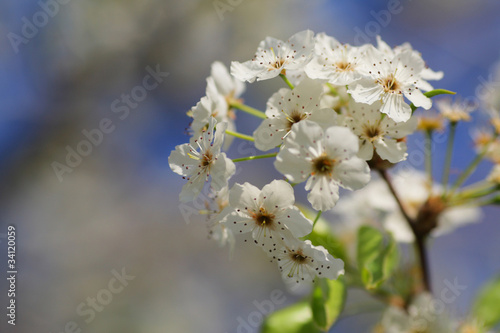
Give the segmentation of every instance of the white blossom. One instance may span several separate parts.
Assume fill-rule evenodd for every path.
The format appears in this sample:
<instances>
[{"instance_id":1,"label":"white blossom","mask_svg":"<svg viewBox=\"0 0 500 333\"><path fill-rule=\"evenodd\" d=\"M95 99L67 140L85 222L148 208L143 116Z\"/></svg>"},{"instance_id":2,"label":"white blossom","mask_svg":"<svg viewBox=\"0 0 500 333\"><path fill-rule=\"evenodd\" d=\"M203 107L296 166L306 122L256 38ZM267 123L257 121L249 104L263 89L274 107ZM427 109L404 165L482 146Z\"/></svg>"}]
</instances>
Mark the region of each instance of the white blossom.
<instances>
[{"instance_id":1,"label":"white blossom","mask_svg":"<svg viewBox=\"0 0 500 333\"><path fill-rule=\"evenodd\" d=\"M363 63L363 70L366 77L349 86L349 91L354 99L360 103L372 104L377 101L381 101L382 105L379 111L386 114L396 122L406 121L411 118L412 112L410 106L405 102L404 97L411 101L415 106L429 109L432 105L431 100L424 95L419 89L420 73L424 67L424 63L422 59L418 57L410 50L405 50L391 57L372 46L366 48L365 60Z\"/></svg>"},{"instance_id":2,"label":"white blossom","mask_svg":"<svg viewBox=\"0 0 500 333\"><path fill-rule=\"evenodd\" d=\"M377 36L377 48L391 57L406 50L410 51L417 57L421 58L421 54L417 51L413 49L409 43L405 43L401 45L397 46L393 49L386 43L382 40L380 36ZM424 66L420 73L420 77L419 88L425 91L433 90L433 87L426 81L431 80L439 80L443 78L444 74L442 71L437 72L433 70L426 66Z\"/></svg>"},{"instance_id":3,"label":"white blossom","mask_svg":"<svg viewBox=\"0 0 500 333\"><path fill-rule=\"evenodd\" d=\"M214 199L216 206L212 216L209 223L209 238L213 239L218 243L220 247L228 246L231 258L234 250L235 242L235 238L233 233L222 220L231 212L229 205L229 187L224 187L223 189L215 193Z\"/></svg>"},{"instance_id":4,"label":"white blossom","mask_svg":"<svg viewBox=\"0 0 500 333\"><path fill-rule=\"evenodd\" d=\"M413 333L417 332L436 333L450 333L455 332L454 328L454 324L442 310L435 307L436 302L432 295L428 293L420 293L408 307L407 311L401 308L394 306L389 306L383 315L380 325L375 332L388 333Z\"/></svg>"},{"instance_id":5,"label":"white blossom","mask_svg":"<svg viewBox=\"0 0 500 333\"><path fill-rule=\"evenodd\" d=\"M308 180L305 187L309 192L308 199L314 209L324 211L333 208L339 197L339 186L351 190L359 189L366 185L370 179L370 171L366 162L355 155L358 153L358 139L348 128L333 126L325 130L315 122L306 120L296 124L288 136L285 144L276 157L275 165L276 169L287 177L291 182L298 183Z\"/></svg>"},{"instance_id":6,"label":"white blossom","mask_svg":"<svg viewBox=\"0 0 500 333\"><path fill-rule=\"evenodd\" d=\"M198 196L210 175L212 179L211 187L217 191L222 189L228 185L228 180L235 172L235 166L231 159L227 158L226 154L220 150L223 143L224 133L227 127L227 123L219 123L216 131L215 128L217 121L212 116L209 120L208 127L194 142L194 144L184 144L176 146L175 150L170 153L169 160L169 164L172 171L183 176L187 181L180 194L180 201L185 202L192 201Z\"/></svg>"},{"instance_id":7,"label":"white blossom","mask_svg":"<svg viewBox=\"0 0 500 333\"><path fill-rule=\"evenodd\" d=\"M229 105L230 100L237 100L245 90L245 86L243 82L237 80L230 75L226 67L220 62L213 62L211 69L211 75L207 79L206 95L187 113L193 118L191 125L192 138L189 143L194 144L194 142L208 126L209 118L214 117L219 122L226 122L230 131L235 131L236 129L234 122L235 117L234 112ZM232 141L233 137L228 137L225 142L224 148L227 149Z\"/></svg>"},{"instance_id":8,"label":"white blossom","mask_svg":"<svg viewBox=\"0 0 500 333\"><path fill-rule=\"evenodd\" d=\"M344 274L344 264L342 260L337 259L330 255L324 247L312 245L309 240L304 241L296 240L285 243L272 257L277 262L283 278L286 283L291 287L298 284L307 284L315 281L316 277L320 278L337 279L339 275Z\"/></svg>"},{"instance_id":9,"label":"white blossom","mask_svg":"<svg viewBox=\"0 0 500 333\"><path fill-rule=\"evenodd\" d=\"M470 121L471 117L470 118L470 113L476 109L475 105L469 103L461 102L457 100L453 102L450 98L441 98L436 103L437 108L442 116L452 122L465 121Z\"/></svg>"},{"instance_id":10,"label":"white blossom","mask_svg":"<svg viewBox=\"0 0 500 333\"><path fill-rule=\"evenodd\" d=\"M292 90L286 88L282 88L271 97L267 103L266 115L267 117L254 132L255 144L256 148L265 151L269 150L283 143L284 140L294 125L303 120L307 119L315 121L323 126L329 126L334 125L337 114L331 109L319 109L320 96L323 92L323 87L321 82L305 79L297 86Z\"/></svg>"},{"instance_id":11,"label":"white blossom","mask_svg":"<svg viewBox=\"0 0 500 333\"><path fill-rule=\"evenodd\" d=\"M311 54L314 44L313 32L309 30L305 30L294 35L285 42L271 37L268 37L260 43L255 55L252 60L242 63L234 61L231 64L231 74L238 79L242 81L254 82L256 80L264 80L273 78L281 74L286 75L288 70L301 70L310 59Z\"/></svg>"},{"instance_id":12,"label":"white blossom","mask_svg":"<svg viewBox=\"0 0 500 333\"><path fill-rule=\"evenodd\" d=\"M363 74L359 70L359 66L363 60L362 49L348 44L341 44L334 38L320 32L316 37L316 41L314 51L314 55L311 61L305 68L305 72L310 78L327 80L329 83L337 85L348 85L362 78Z\"/></svg>"},{"instance_id":13,"label":"white blossom","mask_svg":"<svg viewBox=\"0 0 500 333\"><path fill-rule=\"evenodd\" d=\"M253 239L256 244L262 246L265 251L270 252L276 251L281 245L281 243L290 241L297 237L307 236L312 230L312 222L306 218L294 204L295 200L293 188L286 182L282 180L275 180L265 186L260 190L249 183L239 184L234 185L229 194L230 212L223 220L227 227L236 234L251 233Z\"/></svg>"},{"instance_id":14,"label":"white blossom","mask_svg":"<svg viewBox=\"0 0 500 333\"><path fill-rule=\"evenodd\" d=\"M370 211L374 211L384 212L381 222L384 228L392 233L396 241L406 243L414 242L415 239L412 231L402 214L399 207L384 181L381 179L375 179L368 186L352 194L344 200L352 200L354 210L361 214L369 214ZM438 196L442 194L443 190L441 186L437 185L430 189L428 184L426 175L418 170L407 170L401 171L393 175L392 180L393 185L408 214L412 218L416 218L421 207L428 200L430 196ZM481 214L479 208L470 206L454 206L450 207L445 207L438 217L436 228L431 232L431 236L436 237L449 233L460 226L476 222L479 220ZM364 199L358 201L358 197Z\"/></svg>"},{"instance_id":15,"label":"white blossom","mask_svg":"<svg viewBox=\"0 0 500 333\"><path fill-rule=\"evenodd\" d=\"M345 126L351 129L359 138L359 144L360 146L358 156L366 160L371 160L373 156L374 151L383 159L392 163L396 163L406 159L407 153L407 147L405 141L401 140L415 131L418 123L417 118L413 117L407 121L398 123L388 117L384 117L380 111L381 103L377 101L370 105L359 103L352 101L349 105L350 109L347 117L344 118Z\"/></svg>"}]
</instances>

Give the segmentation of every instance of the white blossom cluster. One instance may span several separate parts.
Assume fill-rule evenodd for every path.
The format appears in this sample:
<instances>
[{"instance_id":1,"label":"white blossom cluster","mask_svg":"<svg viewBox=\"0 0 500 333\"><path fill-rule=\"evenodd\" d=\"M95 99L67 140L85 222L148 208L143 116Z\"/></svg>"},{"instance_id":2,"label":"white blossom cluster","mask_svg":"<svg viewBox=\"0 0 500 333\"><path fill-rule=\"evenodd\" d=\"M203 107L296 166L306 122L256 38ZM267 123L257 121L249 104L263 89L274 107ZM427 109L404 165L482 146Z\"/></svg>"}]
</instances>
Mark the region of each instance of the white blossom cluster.
<instances>
[{"instance_id":1,"label":"white blossom cluster","mask_svg":"<svg viewBox=\"0 0 500 333\"><path fill-rule=\"evenodd\" d=\"M339 189L358 190L366 186L371 178L369 163L375 160L397 163L406 159L407 149L405 138L417 129L417 121L412 115L412 107L431 108L431 100L422 93L434 88L427 81L441 79L442 73L428 69L420 54L407 44L391 48L379 38L376 46L369 44L358 46L343 44L323 33L316 34L308 30L297 33L285 41L268 37L260 43L253 58L245 62L232 62L229 70L220 62L214 62L207 84L206 94L187 114L192 117L191 130L192 136L188 143L177 146L169 158L170 168L187 180L180 195L181 202L195 201L207 182L218 195L218 201L211 227L213 237L223 243L234 244L234 234L246 234L277 263L285 280L299 283L312 281L317 277L336 278L343 273L343 262L332 257L325 248L301 239L312 232L313 222L306 218L295 205L294 185L304 182L309 203L316 211L327 211L333 209L339 199ZM288 87L280 89L269 97L262 121L251 137L259 151L275 151L274 167L287 179L273 181L260 189L249 183L229 185L230 178L235 174L235 164L223 151L234 137L226 135L235 132L235 105L242 102L241 96L245 89L244 83L270 79L282 76Z\"/></svg>"}]
</instances>

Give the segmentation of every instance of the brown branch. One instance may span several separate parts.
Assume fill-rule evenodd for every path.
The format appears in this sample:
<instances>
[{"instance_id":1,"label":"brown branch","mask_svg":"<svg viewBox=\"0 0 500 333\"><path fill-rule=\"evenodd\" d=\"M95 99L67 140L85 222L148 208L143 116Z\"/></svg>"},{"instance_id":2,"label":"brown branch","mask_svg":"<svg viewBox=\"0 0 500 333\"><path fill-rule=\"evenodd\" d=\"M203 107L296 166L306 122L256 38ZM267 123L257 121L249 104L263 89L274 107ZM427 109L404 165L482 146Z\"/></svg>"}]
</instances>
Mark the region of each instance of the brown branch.
<instances>
[{"instance_id":1,"label":"brown branch","mask_svg":"<svg viewBox=\"0 0 500 333\"><path fill-rule=\"evenodd\" d=\"M425 291L431 292L430 278L428 261L427 254L425 247L425 243L428 233L429 232L421 232L417 226L417 221L409 216L405 207L394 187L388 174L386 170L379 169L377 170L387 185L390 191L394 197L399 207L401 212L411 229L415 237L415 247L420 265L421 271L421 280Z\"/></svg>"}]
</instances>

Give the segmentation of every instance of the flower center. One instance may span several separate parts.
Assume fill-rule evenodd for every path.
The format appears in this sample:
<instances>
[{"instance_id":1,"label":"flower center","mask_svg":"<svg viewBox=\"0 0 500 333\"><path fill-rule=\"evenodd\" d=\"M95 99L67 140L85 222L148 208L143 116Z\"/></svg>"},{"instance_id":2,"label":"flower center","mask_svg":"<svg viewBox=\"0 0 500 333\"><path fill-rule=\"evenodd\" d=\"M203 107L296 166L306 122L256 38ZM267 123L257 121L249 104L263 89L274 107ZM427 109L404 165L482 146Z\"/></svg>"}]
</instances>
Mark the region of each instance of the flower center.
<instances>
[{"instance_id":1,"label":"flower center","mask_svg":"<svg viewBox=\"0 0 500 333\"><path fill-rule=\"evenodd\" d=\"M285 61L285 60L280 58L276 58L275 63L274 61L273 67L277 69L281 68L284 65Z\"/></svg>"},{"instance_id":2,"label":"flower center","mask_svg":"<svg viewBox=\"0 0 500 333\"><path fill-rule=\"evenodd\" d=\"M313 165L313 176L314 174L325 175L331 175L332 172L336 161L334 159L330 159L326 154L322 154L322 155L316 158L312 161Z\"/></svg>"},{"instance_id":3,"label":"flower center","mask_svg":"<svg viewBox=\"0 0 500 333\"><path fill-rule=\"evenodd\" d=\"M338 70L341 71L352 71L353 69L350 63L345 61L340 61L335 64Z\"/></svg>"},{"instance_id":4,"label":"flower center","mask_svg":"<svg viewBox=\"0 0 500 333\"><path fill-rule=\"evenodd\" d=\"M401 94L401 86L394 76L394 74L390 74L390 75L381 81L381 83L384 89L384 92L399 93Z\"/></svg>"},{"instance_id":5,"label":"flower center","mask_svg":"<svg viewBox=\"0 0 500 333\"><path fill-rule=\"evenodd\" d=\"M382 134L379 127L377 126L365 126L364 129L364 134L367 138L372 139L374 139L378 137Z\"/></svg>"},{"instance_id":6,"label":"flower center","mask_svg":"<svg viewBox=\"0 0 500 333\"><path fill-rule=\"evenodd\" d=\"M213 156L211 152L212 151L207 151L206 153L202 155L201 163L202 167L208 167L211 163L212 165L213 160Z\"/></svg>"},{"instance_id":7,"label":"flower center","mask_svg":"<svg viewBox=\"0 0 500 333\"><path fill-rule=\"evenodd\" d=\"M298 252L294 252L290 253L290 256L291 260L298 264L302 264L306 262L308 257L305 255L303 253L300 249Z\"/></svg>"},{"instance_id":8,"label":"flower center","mask_svg":"<svg viewBox=\"0 0 500 333\"><path fill-rule=\"evenodd\" d=\"M259 212L257 212L254 216L254 220L257 225L257 226L262 227L269 228L273 227L274 221L275 216L272 214L267 212L264 208L260 208Z\"/></svg>"},{"instance_id":9,"label":"flower center","mask_svg":"<svg viewBox=\"0 0 500 333\"><path fill-rule=\"evenodd\" d=\"M289 115L286 117L289 122L288 126L288 130L290 130L293 124L297 123L306 118L308 116L304 113L300 112L296 110L293 110L290 115Z\"/></svg>"}]
</instances>

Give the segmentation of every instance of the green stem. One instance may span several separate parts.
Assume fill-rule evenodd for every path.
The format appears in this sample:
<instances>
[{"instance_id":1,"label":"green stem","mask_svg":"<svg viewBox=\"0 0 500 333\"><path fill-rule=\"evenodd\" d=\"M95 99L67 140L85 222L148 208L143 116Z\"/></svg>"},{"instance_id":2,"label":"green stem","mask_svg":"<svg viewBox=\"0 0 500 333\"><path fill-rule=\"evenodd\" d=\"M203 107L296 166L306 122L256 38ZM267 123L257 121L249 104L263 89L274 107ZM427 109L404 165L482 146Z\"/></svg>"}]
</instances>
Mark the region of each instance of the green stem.
<instances>
[{"instance_id":1,"label":"green stem","mask_svg":"<svg viewBox=\"0 0 500 333\"><path fill-rule=\"evenodd\" d=\"M251 156L240 158L232 159L233 162L239 162L251 160L267 158L275 157L278 154L276 153L270 153L272 154L259 155L255 156Z\"/></svg>"},{"instance_id":2,"label":"green stem","mask_svg":"<svg viewBox=\"0 0 500 333\"><path fill-rule=\"evenodd\" d=\"M429 129L426 133L425 140L426 138L425 145L426 163L425 165L426 171L428 178L429 186L432 187L433 180L432 173L432 137L433 131Z\"/></svg>"},{"instance_id":3,"label":"green stem","mask_svg":"<svg viewBox=\"0 0 500 333\"><path fill-rule=\"evenodd\" d=\"M321 217L322 212L320 209L317 214L314 221L313 222L313 230L315 226L320 217Z\"/></svg>"},{"instance_id":4,"label":"green stem","mask_svg":"<svg viewBox=\"0 0 500 333\"><path fill-rule=\"evenodd\" d=\"M225 130L226 134L239 138L245 140L254 142L255 141L253 137L251 136L236 132L231 131L229 130Z\"/></svg>"},{"instance_id":5,"label":"green stem","mask_svg":"<svg viewBox=\"0 0 500 333\"><path fill-rule=\"evenodd\" d=\"M338 94L337 90L332 84L328 83L326 84L330 90L331 94L334 96L338 96Z\"/></svg>"},{"instance_id":6,"label":"green stem","mask_svg":"<svg viewBox=\"0 0 500 333\"><path fill-rule=\"evenodd\" d=\"M490 146L496 139L498 135L497 133L488 143L487 142L483 148L483 149L469 165L466 169L456 181L450 191L450 195L454 193L468 178L475 170L480 162L481 162L488 151Z\"/></svg>"},{"instance_id":7,"label":"green stem","mask_svg":"<svg viewBox=\"0 0 500 333\"><path fill-rule=\"evenodd\" d=\"M290 88L291 89L293 90L294 89L294 85L290 82L286 76L287 75L279 74L280 76L283 80Z\"/></svg>"},{"instance_id":8,"label":"green stem","mask_svg":"<svg viewBox=\"0 0 500 333\"><path fill-rule=\"evenodd\" d=\"M451 162L453 149L456 130L457 124L457 122L450 122L449 134L446 153L445 158L445 162L443 172L442 184L445 190L444 191L443 196L445 196L448 187L450 170L451 166Z\"/></svg>"},{"instance_id":9,"label":"green stem","mask_svg":"<svg viewBox=\"0 0 500 333\"><path fill-rule=\"evenodd\" d=\"M266 119L267 117L264 112L261 111L244 104L241 103L235 100L233 100L229 102L229 106L233 108L235 108L245 112L262 119Z\"/></svg>"}]
</instances>

